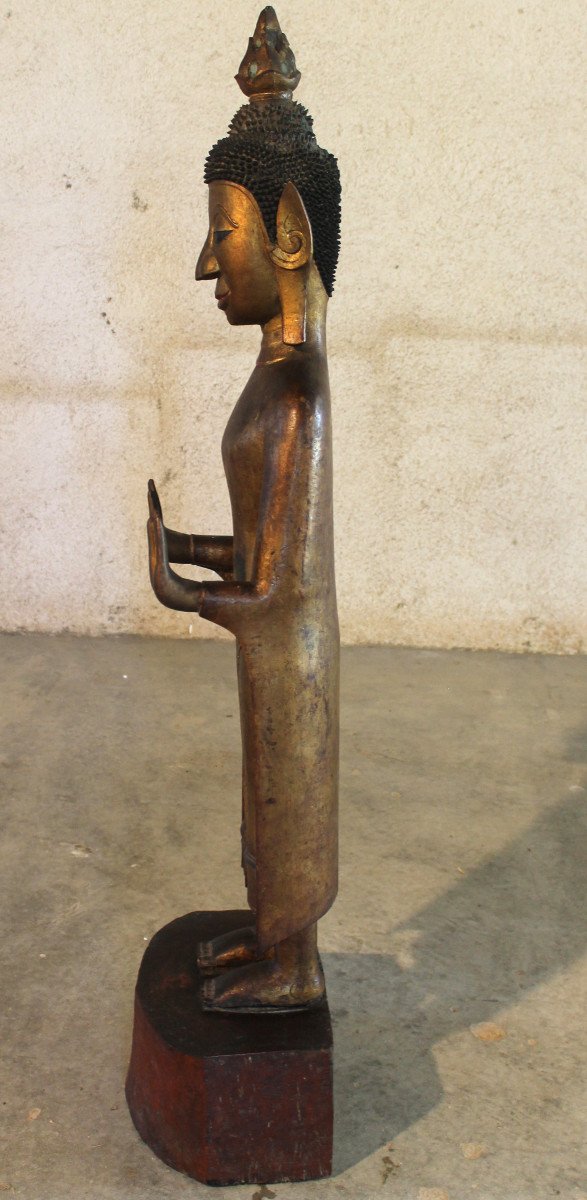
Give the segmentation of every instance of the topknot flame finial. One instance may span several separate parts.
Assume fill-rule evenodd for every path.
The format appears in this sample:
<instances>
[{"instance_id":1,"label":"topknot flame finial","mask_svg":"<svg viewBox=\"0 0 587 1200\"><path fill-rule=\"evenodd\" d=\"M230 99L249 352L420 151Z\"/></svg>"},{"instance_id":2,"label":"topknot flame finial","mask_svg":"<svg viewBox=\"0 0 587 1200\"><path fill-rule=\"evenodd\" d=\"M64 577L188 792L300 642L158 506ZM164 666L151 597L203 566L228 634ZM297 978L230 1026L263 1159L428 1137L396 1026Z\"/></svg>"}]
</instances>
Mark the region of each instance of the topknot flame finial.
<instances>
[{"instance_id":1,"label":"topknot flame finial","mask_svg":"<svg viewBox=\"0 0 587 1200\"><path fill-rule=\"evenodd\" d=\"M273 98L290 99L301 77L296 67L295 58L287 39L280 27L275 11L272 6L266 6L260 14L253 37L249 39L248 48L235 78L244 94L251 100Z\"/></svg>"}]
</instances>

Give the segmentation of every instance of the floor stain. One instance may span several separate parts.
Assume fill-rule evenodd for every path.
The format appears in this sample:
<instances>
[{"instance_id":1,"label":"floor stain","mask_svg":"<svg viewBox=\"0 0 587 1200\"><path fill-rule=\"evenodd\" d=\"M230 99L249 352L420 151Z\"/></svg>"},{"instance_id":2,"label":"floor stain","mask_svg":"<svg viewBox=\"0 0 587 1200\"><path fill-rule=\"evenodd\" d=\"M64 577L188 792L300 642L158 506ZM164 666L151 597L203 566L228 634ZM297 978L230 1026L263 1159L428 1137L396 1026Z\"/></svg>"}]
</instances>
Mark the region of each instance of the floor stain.
<instances>
[{"instance_id":1,"label":"floor stain","mask_svg":"<svg viewBox=\"0 0 587 1200\"><path fill-rule=\"evenodd\" d=\"M393 1144L389 1144L387 1148L388 1152L382 1159L382 1184L386 1183L390 1177L394 1176L399 1171L401 1164L400 1162L396 1161L391 1157L391 1154L394 1150Z\"/></svg>"}]
</instances>

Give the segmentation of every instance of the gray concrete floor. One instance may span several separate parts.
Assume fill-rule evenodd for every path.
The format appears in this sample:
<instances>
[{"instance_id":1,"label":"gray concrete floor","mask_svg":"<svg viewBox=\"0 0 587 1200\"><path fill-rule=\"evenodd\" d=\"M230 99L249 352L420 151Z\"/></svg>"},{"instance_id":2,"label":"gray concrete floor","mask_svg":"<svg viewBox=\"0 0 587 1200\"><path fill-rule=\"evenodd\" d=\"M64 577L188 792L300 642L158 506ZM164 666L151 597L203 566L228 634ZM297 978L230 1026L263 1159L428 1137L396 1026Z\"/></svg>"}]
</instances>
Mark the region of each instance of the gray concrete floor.
<instances>
[{"instance_id":1,"label":"gray concrete floor","mask_svg":"<svg viewBox=\"0 0 587 1200\"><path fill-rule=\"evenodd\" d=\"M0 1190L25 1200L165 1200L193 1196L281 1200L392 1197L396 1200L531 1200L587 1197L584 1015L587 935L585 888L587 790L586 665L583 659L379 648L352 648L343 653L341 876L340 899L321 924L321 943L335 1028L336 1084L336 1153L333 1179L310 1184L208 1189L164 1167L142 1143L131 1125L123 1094L135 976L147 940L163 923L192 908L237 907L243 902L238 845L240 750L232 645L125 638L97 639L3 636L0 765L4 826L1 850L2 1057Z\"/></svg>"}]
</instances>

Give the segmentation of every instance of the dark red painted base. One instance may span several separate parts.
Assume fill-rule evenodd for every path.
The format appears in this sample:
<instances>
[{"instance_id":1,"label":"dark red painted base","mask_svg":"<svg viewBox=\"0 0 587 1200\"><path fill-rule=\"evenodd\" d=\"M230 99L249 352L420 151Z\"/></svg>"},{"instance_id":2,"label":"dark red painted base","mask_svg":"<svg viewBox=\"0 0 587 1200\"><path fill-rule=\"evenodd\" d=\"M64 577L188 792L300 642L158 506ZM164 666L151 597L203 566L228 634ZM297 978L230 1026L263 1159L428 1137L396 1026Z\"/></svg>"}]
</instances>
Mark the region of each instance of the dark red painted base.
<instances>
[{"instance_id":1,"label":"dark red painted base","mask_svg":"<svg viewBox=\"0 0 587 1200\"><path fill-rule=\"evenodd\" d=\"M249 923L250 911L192 913L177 919L156 933L145 952L136 987L132 1054L125 1091L132 1118L141 1137L164 1162L200 1181L213 1185L311 1180L331 1174L332 1146L332 1034L327 1001L304 1014L223 1015L201 1011L198 996L197 943Z\"/></svg>"}]
</instances>

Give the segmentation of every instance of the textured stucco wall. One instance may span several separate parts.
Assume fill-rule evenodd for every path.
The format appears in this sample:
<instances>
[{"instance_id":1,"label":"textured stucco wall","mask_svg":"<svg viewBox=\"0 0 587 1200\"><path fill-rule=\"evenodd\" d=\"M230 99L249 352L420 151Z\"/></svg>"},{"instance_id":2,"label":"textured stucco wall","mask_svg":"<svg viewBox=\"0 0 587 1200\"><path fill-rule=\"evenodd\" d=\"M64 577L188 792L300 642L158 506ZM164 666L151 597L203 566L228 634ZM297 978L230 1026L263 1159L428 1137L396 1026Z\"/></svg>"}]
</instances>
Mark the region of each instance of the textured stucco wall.
<instances>
[{"instance_id":1,"label":"textured stucco wall","mask_svg":"<svg viewBox=\"0 0 587 1200\"><path fill-rule=\"evenodd\" d=\"M587 612L584 354L585 308L581 180L584 163L582 44L586 25L584 0L399 0L361 5L284 0L276 8L303 71L297 97L313 112L319 141L339 156L344 184L343 250L328 324L335 423L337 556L342 633L346 640L576 651L587 634ZM0 19L2 122L0 189L2 230L1 301L0 627L22 629L189 634L190 619L160 608L149 590L145 541L145 481L152 472L160 486L169 524L199 531L228 532L229 508L218 449L224 424L253 363L259 333L228 328L205 284L195 285L192 268L207 224L202 162L240 103L234 75L261 4L229 0L6 0ZM192 636L214 636L215 628L194 618Z\"/></svg>"}]
</instances>

